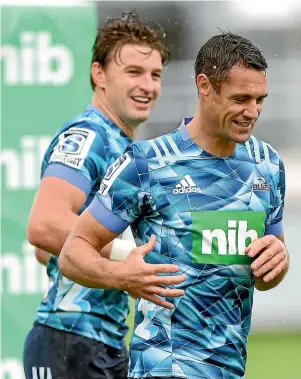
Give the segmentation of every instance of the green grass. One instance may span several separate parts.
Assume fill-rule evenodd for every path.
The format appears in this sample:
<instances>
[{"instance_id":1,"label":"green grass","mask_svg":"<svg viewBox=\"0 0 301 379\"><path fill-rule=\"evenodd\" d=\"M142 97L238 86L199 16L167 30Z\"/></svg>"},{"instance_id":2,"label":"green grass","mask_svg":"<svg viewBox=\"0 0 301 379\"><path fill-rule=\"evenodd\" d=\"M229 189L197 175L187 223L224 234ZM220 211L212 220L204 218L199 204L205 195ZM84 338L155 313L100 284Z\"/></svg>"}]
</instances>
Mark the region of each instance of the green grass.
<instances>
[{"instance_id":1,"label":"green grass","mask_svg":"<svg viewBox=\"0 0 301 379\"><path fill-rule=\"evenodd\" d=\"M276 331L274 332L257 332L251 333L248 343L248 349L247 372L246 379L301 379L301 331L295 332L282 332ZM128 321L130 328L130 330L126 338L127 343L129 343L133 324L133 300L131 303L131 312Z\"/></svg>"},{"instance_id":2,"label":"green grass","mask_svg":"<svg viewBox=\"0 0 301 379\"><path fill-rule=\"evenodd\" d=\"M247 374L246 379L301 379L301 331L296 332L259 332L251 334L249 338L248 347Z\"/></svg>"}]
</instances>

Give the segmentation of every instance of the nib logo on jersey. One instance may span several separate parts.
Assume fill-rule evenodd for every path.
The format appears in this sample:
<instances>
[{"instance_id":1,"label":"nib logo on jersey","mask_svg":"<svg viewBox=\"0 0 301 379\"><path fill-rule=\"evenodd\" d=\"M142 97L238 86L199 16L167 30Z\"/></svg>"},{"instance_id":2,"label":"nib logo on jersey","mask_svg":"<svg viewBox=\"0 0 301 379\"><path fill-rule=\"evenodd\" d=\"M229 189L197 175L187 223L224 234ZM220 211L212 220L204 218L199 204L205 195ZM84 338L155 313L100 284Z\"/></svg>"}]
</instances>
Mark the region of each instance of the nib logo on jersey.
<instances>
[{"instance_id":1,"label":"nib logo on jersey","mask_svg":"<svg viewBox=\"0 0 301 379\"><path fill-rule=\"evenodd\" d=\"M257 177L255 181L252 186L253 191L270 191L271 187L272 186L268 183L266 181L264 177Z\"/></svg>"},{"instance_id":2,"label":"nib logo on jersey","mask_svg":"<svg viewBox=\"0 0 301 379\"><path fill-rule=\"evenodd\" d=\"M177 194L192 193L201 193L201 190L199 186L198 188L192 179L189 175L185 175L183 179L181 180L179 184L178 183L174 189L173 188L173 193L177 195Z\"/></svg>"},{"instance_id":3,"label":"nib logo on jersey","mask_svg":"<svg viewBox=\"0 0 301 379\"><path fill-rule=\"evenodd\" d=\"M246 247L253 241L264 235L266 214L265 211L260 210L256 211L250 211L234 210L228 211L220 210L218 211L195 211L191 212L193 237L192 256L193 263L208 264L235 264L250 265L253 259L246 254Z\"/></svg>"}]
</instances>

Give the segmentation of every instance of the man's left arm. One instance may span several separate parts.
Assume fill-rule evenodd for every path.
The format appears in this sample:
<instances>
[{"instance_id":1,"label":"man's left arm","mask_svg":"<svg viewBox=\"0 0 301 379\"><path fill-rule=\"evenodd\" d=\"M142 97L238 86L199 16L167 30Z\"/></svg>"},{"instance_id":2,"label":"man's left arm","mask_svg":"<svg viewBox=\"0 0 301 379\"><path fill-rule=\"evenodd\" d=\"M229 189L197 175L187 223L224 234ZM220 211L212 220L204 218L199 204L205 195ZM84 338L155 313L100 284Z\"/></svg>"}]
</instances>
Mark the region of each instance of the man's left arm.
<instances>
[{"instance_id":1,"label":"man's left arm","mask_svg":"<svg viewBox=\"0 0 301 379\"><path fill-rule=\"evenodd\" d=\"M282 281L288 270L289 266L289 257L287 249L284 242L284 235L282 234L277 237L274 235L267 235L252 242L246 249L246 251L249 257L255 258L254 262L251 265L255 278L255 286L257 290L264 291L271 289L278 285Z\"/></svg>"},{"instance_id":2,"label":"man's left arm","mask_svg":"<svg viewBox=\"0 0 301 379\"><path fill-rule=\"evenodd\" d=\"M285 169L282 159L275 150L273 156L273 161L278 160L278 172L273 174L276 181L276 190L274 190L273 203L273 210L266 222L265 236L254 241L247 247L246 252L249 257L256 258L251 265L255 278L255 286L257 290L264 291L273 288L279 284L283 279L289 268L289 255L284 240L283 219L285 192L286 183L285 182Z\"/></svg>"}]
</instances>

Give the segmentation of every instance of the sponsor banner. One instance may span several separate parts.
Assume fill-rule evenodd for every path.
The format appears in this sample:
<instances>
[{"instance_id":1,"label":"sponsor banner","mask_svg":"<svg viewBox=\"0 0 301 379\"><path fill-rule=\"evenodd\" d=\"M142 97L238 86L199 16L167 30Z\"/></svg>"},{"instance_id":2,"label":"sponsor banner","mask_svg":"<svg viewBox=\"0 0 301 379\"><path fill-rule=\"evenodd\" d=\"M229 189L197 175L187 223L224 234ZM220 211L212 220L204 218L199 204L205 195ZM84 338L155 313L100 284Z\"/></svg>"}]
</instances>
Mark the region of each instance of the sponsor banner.
<instances>
[{"instance_id":1,"label":"sponsor banner","mask_svg":"<svg viewBox=\"0 0 301 379\"><path fill-rule=\"evenodd\" d=\"M1 276L2 314L1 330L2 342L2 354L1 379L23 379L22 357L24 341L33 323L37 307L48 287L46 269L36 261L33 248L26 239L27 223L32 202L39 183L41 161L50 141L59 128L71 118L82 112L91 100L92 92L90 88L90 69L91 51L95 36L97 18L95 4L89 3L81 7L2 6L1 41L1 126L2 214L1 237ZM74 130L68 134L59 147L59 154L80 158L84 155L86 147L91 142L92 134L84 130L81 134Z\"/></svg>"}]
</instances>

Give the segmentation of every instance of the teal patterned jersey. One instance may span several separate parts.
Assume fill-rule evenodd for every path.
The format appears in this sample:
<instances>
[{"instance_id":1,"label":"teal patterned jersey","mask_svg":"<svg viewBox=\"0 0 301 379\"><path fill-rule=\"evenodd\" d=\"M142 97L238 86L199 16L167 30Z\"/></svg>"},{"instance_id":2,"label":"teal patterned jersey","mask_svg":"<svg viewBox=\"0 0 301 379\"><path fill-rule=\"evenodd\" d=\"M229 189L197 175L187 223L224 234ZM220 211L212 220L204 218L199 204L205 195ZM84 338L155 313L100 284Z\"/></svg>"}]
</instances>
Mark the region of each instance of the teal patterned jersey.
<instances>
[{"instance_id":1,"label":"teal patterned jersey","mask_svg":"<svg viewBox=\"0 0 301 379\"><path fill-rule=\"evenodd\" d=\"M85 112L79 115L61 129L55 136L45 154L42 166L42 177L52 176L65 180L86 193L87 199L79 214L89 205L93 198L109 165L115 161L132 141L111 121L107 118L97 109L89 105ZM50 281L49 291L39 306L36 319L40 323L55 328L77 334L100 341L112 347L120 349L123 345L123 339L128 329L125 320L129 311L128 296L127 292L113 290L90 289L81 286L64 277L59 271L57 257L52 256L48 265L47 270Z\"/></svg>"},{"instance_id":2,"label":"teal patterned jersey","mask_svg":"<svg viewBox=\"0 0 301 379\"><path fill-rule=\"evenodd\" d=\"M251 260L245 253L246 246L253 240L267 234L279 236L282 232L282 219L285 185L283 164L277 152L269 145L252 136L246 144L238 144L234 154L227 157L216 157L203 150L193 142L185 125L190 119L184 119L180 128L169 134L147 141L133 143L126 151L108 170L99 190L88 209L98 221L116 233L120 233L130 224L138 246L149 241L151 235L156 234L155 248L145 258L148 263L176 263L187 277L186 281L175 287L185 289L185 295L180 298L166 298L174 304L174 310L168 310L142 299L136 300L135 325L131 343L129 378L171 377L198 379L236 379L244 377L245 371L247 338L250 329L253 292L255 280L250 267Z\"/></svg>"}]
</instances>

